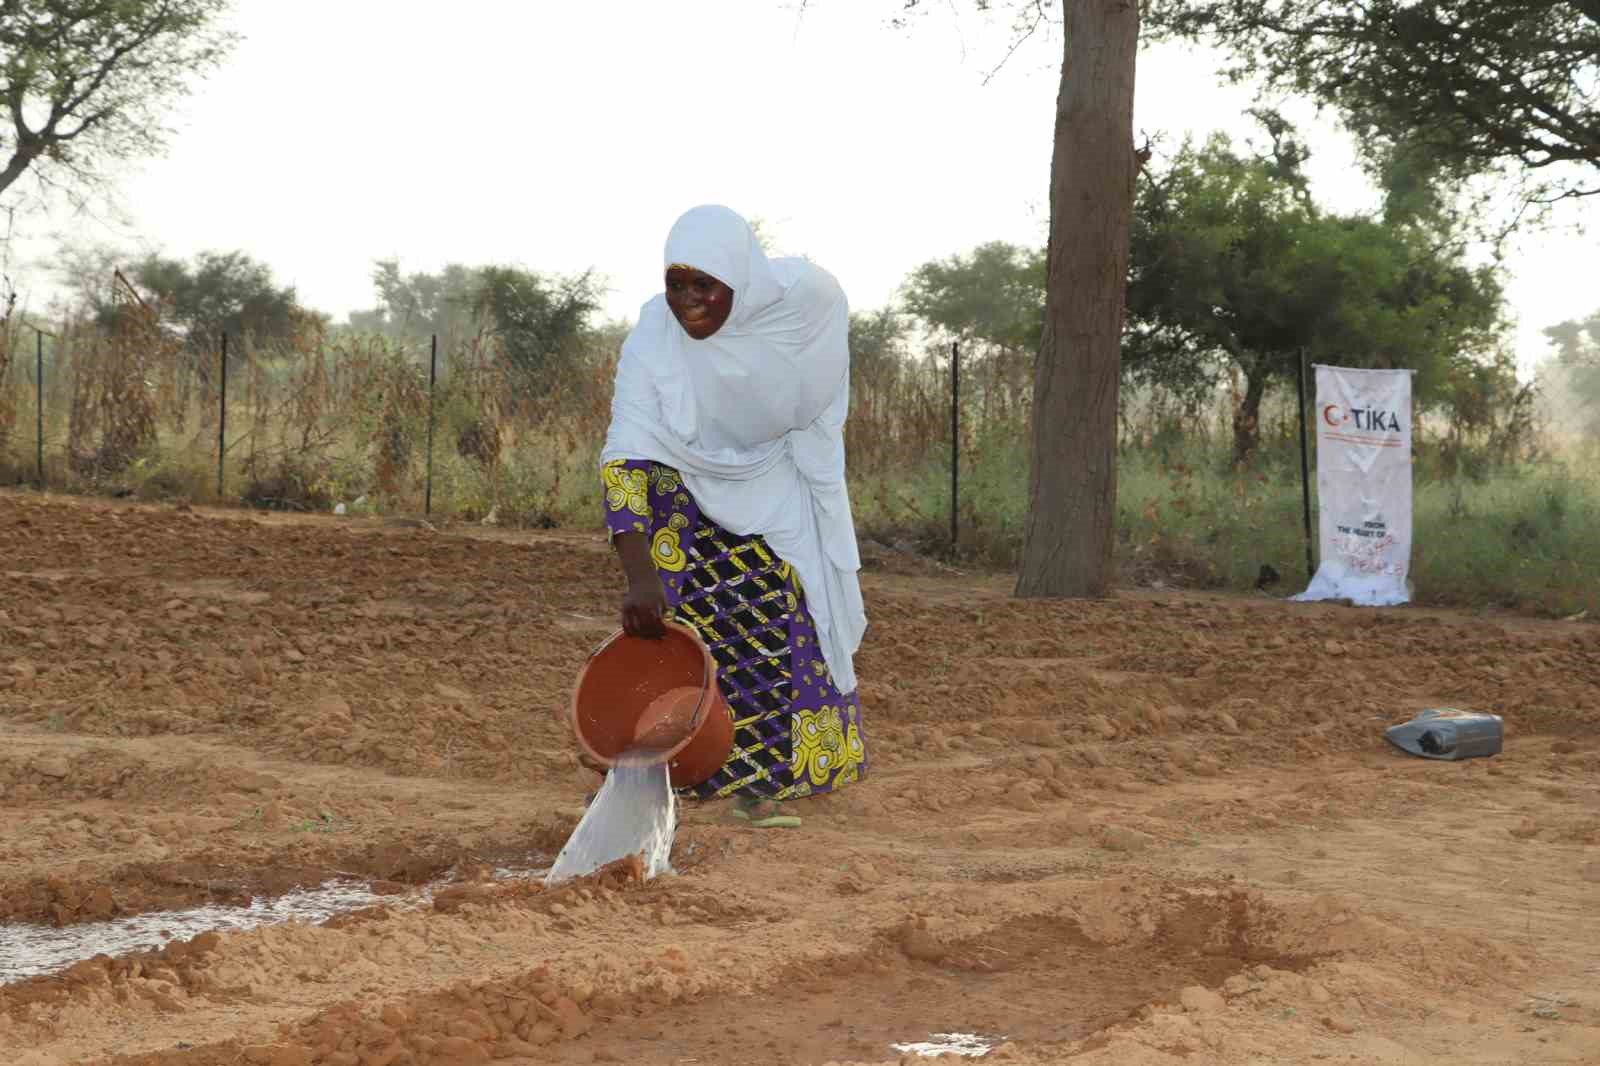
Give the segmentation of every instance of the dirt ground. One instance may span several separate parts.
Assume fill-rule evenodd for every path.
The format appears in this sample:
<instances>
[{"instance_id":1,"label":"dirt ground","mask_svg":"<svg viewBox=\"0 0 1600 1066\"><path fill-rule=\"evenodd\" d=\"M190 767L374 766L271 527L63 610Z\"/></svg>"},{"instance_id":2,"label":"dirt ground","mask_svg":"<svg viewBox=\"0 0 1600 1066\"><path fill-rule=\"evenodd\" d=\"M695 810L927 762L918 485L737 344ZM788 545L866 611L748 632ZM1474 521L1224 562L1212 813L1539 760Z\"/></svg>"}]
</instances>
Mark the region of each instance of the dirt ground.
<instances>
[{"instance_id":1,"label":"dirt ground","mask_svg":"<svg viewBox=\"0 0 1600 1066\"><path fill-rule=\"evenodd\" d=\"M951 1031L990 1036L995 1063L1600 1063L1600 626L1407 609L1364 611L1251 598L1129 592L1105 603L1016 603L1005 586L893 555L872 558L863 579L873 626L858 662L872 770L857 787L796 805L803 829L753 831L713 804L686 809L670 877L640 884L624 870L552 890L491 871L548 862L576 821L593 778L578 768L561 714L579 664L612 627L619 585L602 538L576 534L513 535L367 520L296 519L0 494L0 921L67 926L204 903L237 905L337 876L373 881L386 902L327 922L202 935L0 986L0 1062L19 1064L415 1066L462 1063L897 1063L896 1045ZM1503 756L1454 764L1411 759L1383 744L1383 726L1441 704L1503 713L1509 737ZM424 906L418 885L455 882Z\"/></svg>"}]
</instances>

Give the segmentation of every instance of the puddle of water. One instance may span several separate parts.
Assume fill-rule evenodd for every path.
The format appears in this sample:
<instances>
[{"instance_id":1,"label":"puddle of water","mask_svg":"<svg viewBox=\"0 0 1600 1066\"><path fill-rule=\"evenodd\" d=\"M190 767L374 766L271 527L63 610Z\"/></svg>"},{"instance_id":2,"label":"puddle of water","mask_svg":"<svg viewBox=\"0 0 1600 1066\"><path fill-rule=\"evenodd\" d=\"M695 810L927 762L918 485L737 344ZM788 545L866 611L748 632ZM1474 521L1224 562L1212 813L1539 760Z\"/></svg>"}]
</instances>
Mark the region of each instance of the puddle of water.
<instances>
[{"instance_id":1,"label":"puddle of water","mask_svg":"<svg viewBox=\"0 0 1600 1066\"><path fill-rule=\"evenodd\" d=\"M160 948L174 940L186 940L208 931L240 932L293 920L314 924L338 915L381 904L397 909L414 909L431 905L435 892L453 883L443 879L402 895L378 895L364 882L328 881L313 889L302 889L271 898L255 898L248 907L213 905L174 911L153 912L100 922L76 924L60 928L26 923L0 924L0 985L60 971L75 963L102 954L113 956ZM497 880L535 879L546 875L546 867L500 867L493 872Z\"/></svg>"},{"instance_id":2,"label":"puddle of water","mask_svg":"<svg viewBox=\"0 0 1600 1066\"><path fill-rule=\"evenodd\" d=\"M608 772L603 785L554 862L546 881L551 884L589 874L605 865L633 854L643 854L646 880L671 872L670 857L677 821L675 794L671 791L666 764L642 765L643 760L628 753Z\"/></svg>"},{"instance_id":3,"label":"puddle of water","mask_svg":"<svg viewBox=\"0 0 1600 1066\"><path fill-rule=\"evenodd\" d=\"M238 932L292 920L317 923L340 914L380 904L400 908L430 905L435 891L450 882L438 882L401 896L380 896L360 881L328 881L314 889L298 890L273 898L255 898L248 907L210 905L183 910L147 913L99 923L86 923L59 928L33 924L0 924L0 985L65 969L74 963L100 954L115 956L159 948L176 939L186 940L207 931ZM501 867L493 872L497 880L543 877L549 884L585 875L631 854L643 854L646 879L671 873L670 856L677 824L676 802L665 763L648 764L645 753L630 753L613 768L551 868Z\"/></svg>"},{"instance_id":4,"label":"puddle of water","mask_svg":"<svg viewBox=\"0 0 1600 1066\"><path fill-rule=\"evenodd\" d=\"M0 924L0 984L56 971L100 953L113 956L164 947L171 940L185 940L207 931L243 931L290 920L315 922L395 898L377 896L364 884L331 881L314 889L297 891L272 899L255 898L249 907L210 905L185 910L147 913L98 923L86 923L59 928L32 924Z\"/></svg>"},{"instance_id":5,"label":"puddle of water","mask_svg":"<svg viewBox=\"0 0 1600 1066\"><path fill-rule=\"evenodd\" d=\"M961 1057L984 1057L1005 1041L1003 1037L990 1037L960 1033L933 1033L928 1041L892 1045L892 1049L903 1054L908 1053L923 1057L932 1057L951 1053Z\"/></svg>"}]
</instances>

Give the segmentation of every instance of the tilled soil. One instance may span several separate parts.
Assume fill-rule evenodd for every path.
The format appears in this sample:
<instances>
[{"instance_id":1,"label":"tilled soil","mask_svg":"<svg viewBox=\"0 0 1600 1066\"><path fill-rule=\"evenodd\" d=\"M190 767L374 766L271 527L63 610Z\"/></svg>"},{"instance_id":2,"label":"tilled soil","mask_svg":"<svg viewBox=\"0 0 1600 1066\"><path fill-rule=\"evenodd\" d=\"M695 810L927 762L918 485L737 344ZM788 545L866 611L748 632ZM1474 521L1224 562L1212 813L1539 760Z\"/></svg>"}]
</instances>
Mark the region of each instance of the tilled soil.
<instances>
[{"instance_id":1,"label":"tilled soil","mask_svg":"<svg viewBox=\"0 0 1600 1066\"><path fill-rule=\"evenodd\" d=\"M523 535L357 520L265 517L0 494L0 921L74 926L204 904L235 906L336 878L371 882L386 902L333 920L173 938L162 950L88 959L62 972L0 985L0 1062L23 1063L428 1066L451 1063L884 1063L935 1032L980 1034L997 1062L1222 1063L1342 1061L1412 1063L1600 1062L1600 627L1411 609L1364 611L1253 598L1128 593L1100 603L1018 603L1005 586L894 555L871 559L864 580L873 628L857 661L872 770L857 787L795 805L803 829L752 831L712 804L687 808L670 878L642 884L626 867L552 890L496 870L537 868L558 850L596 780L577 766L562 712L583 657L613 629L619 581L601 536ZM1383 744L1382 727L1431 705L1500 712L1509 738L1503 756L1454 764L1410 759Z\"/></svg>"}]
</instances>

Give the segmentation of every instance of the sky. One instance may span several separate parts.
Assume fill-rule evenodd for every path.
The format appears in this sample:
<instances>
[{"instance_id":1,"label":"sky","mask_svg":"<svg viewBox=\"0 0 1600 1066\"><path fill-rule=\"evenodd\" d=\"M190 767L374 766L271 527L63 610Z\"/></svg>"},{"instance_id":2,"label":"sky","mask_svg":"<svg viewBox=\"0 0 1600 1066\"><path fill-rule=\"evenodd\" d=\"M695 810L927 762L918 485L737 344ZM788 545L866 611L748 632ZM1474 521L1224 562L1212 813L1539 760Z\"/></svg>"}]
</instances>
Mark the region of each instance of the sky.
<instances>
[{"instance_id":1,"label":"sky","mask_svg":"<svg viewBox=\"0 0 1600 1066\"><path fill-rule=\"evenodd\" d=\"M11 221L10 267L26 306L45 306L61 240L189 257L203 250L243 250L263 262L309 306L343 318L373 304L372 262L394 256L406 273L493 262L564 274L592 269L606 281L605 314L628 319L660 287L661 245L672 222L688 206L717 201L764 222L780 252L807 255L839 276L856 310L884 306L916 265L996 239L1039 245L1046 236L1052 121L1060 67L1060 31L1033 37L991 78L1014 37L1008 16L987 19L954 0L899 30L888 25L899 0L776 0L584 0L237 0L229 22L244 37L234 53L173 109L168 152L115 170L115 203L84 214L26 199ZM1592 311L1599 302L1600 225L1584 236L1573 225L1600 223L1600 203L1560 208L1560 230L1521 237L1505 273L1519 363L1525 373L1546 353L1542 328ZM1160 136L1165 146L1218 129L1260 141L1248 90L1223 84L1217 54L1172 46L1142 49L1136 89L1135 132ZM1352 146L1331 121L1299 102L1290 106L1314 152L1309 168L1317 200L1336 211L1374 207L1377 195L1356 168Z\"/></svg>"}]
</instances>

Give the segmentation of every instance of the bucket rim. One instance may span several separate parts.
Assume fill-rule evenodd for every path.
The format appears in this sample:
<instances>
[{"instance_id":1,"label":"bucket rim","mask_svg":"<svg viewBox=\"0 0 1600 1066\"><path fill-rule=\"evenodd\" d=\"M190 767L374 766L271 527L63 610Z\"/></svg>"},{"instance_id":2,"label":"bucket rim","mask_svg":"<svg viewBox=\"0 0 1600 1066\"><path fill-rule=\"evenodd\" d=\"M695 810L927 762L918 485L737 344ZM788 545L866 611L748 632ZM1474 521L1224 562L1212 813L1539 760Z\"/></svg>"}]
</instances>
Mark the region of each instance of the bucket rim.
<instances>
[{"instance_id":1,"label":"bucket rim","mask_svg":"<svg viewBox=\"0 0 1600 1066\"><path fill-rule=\"evenodd\" d=\"M694 741L714 702L714 689L717 684L715 662L708 646L693 627L673 619L662 619L666 630L686 637L700 653L702 668L699 699L684 736L673 748L663 750L653 764L669 764ZM608 770L616 766L616 760L602 755L591 747L578 724L578 696L591 668L604 652L621 639L651 639L647 638L630 638L624 629L618 628L589 653L571 689L568 708L569 724L580 747L599 764Z\"/></svg>"}]
</instances>

